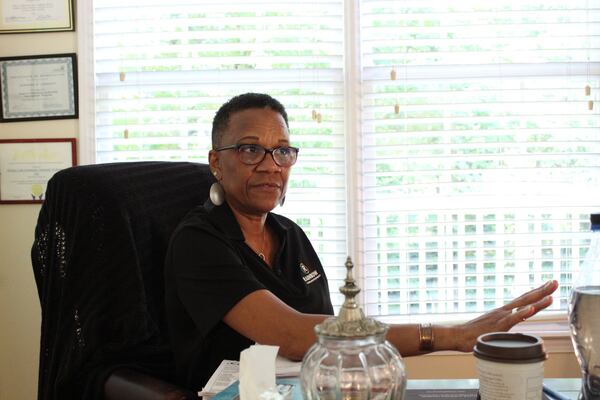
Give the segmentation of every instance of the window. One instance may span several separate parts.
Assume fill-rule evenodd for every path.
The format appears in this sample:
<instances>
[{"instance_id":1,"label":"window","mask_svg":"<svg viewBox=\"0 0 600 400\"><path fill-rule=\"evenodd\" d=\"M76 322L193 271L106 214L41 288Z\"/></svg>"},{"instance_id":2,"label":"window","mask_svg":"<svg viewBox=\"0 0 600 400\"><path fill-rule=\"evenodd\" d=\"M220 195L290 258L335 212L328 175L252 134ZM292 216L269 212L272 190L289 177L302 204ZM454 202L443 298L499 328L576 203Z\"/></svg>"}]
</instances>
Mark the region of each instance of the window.
<instances>
[{"instance_id":1,"label":"window","mask_svg":"<svg viewBox=\"0 0 600 400\"><path fill-rule=\"evenodd\" d=\"M343 1L317 1L308 5L292 1L179 1L175 4L162 1L138 1L94 0L95 112L96 162L110 162L144 160L161 160L206 162L211 143L212 118L219 106L234 95L250 91L270 93L285 105L289 116L293 144L301 148L300 158L291 175L286 203L281 212L302 226L322 260L334 290L340 286L345 273L344 262L347 254L343 107L344 103L343 48ZM339 293L334 293L336 304L341 304Z\"/></svg>"},{"instance_id":2,"label":"window","mask_svg":"<svg viewBox=\"0 0 600 400\"><path fill-rule=\"evenodd\" d=\"M600 120L597 110L588 110L588 102L596 97L585 95L588 84L597 94L600 42L592 36L600 33L600 2L578 1L500 1L496 2L388 1L365 0L361 2L360 26L362 73L362 185L365 234L364 274L367 280L367 310L370 315L439 314L447 317L500 306L523 291L548 279L559 279L567 289L572 278L563 272L576 269L581 259L577 252L586 246L578 232L585 232L589 212L599 202ZM421 289L409 297L388 296L387 282L392 278L399 280L394 290L406 293L416 285ZM555 297L555 308L566 309L566 289ZM387 263L390 253L400 260L400 269ZM433 270L438 278L434 282L430 277ZM437 296L431 297L432 288L437 289Z\"/></svg>"},{"instance_id":3,"label":"window","mask_svg":"<svg viewBox=\"0 0 600 400\"><path fill-rule=\"evenodd\" d=\"M552 278L564 283L553 307L565 311L570 281L587 249L588 214L600 207L600 103L600 0L475 2L471 0L448 2L430 0L410 1L203 1L181 0L172 5L153 0L93 0L93 12L93 58L80 53L80 60L93 59L95 163L153 159L207 162L212 117L219 106L233 95L248 91L268 92L284 103L290 116L292 141L302 149L292 174L286 206L276 211L293 219L306 230L327 271L335 307L342 303L338 291L345 274L345 256L352 251L366 313L386 319L465 317L500 305L530 287Z\"/></svg>"}]
</instances>

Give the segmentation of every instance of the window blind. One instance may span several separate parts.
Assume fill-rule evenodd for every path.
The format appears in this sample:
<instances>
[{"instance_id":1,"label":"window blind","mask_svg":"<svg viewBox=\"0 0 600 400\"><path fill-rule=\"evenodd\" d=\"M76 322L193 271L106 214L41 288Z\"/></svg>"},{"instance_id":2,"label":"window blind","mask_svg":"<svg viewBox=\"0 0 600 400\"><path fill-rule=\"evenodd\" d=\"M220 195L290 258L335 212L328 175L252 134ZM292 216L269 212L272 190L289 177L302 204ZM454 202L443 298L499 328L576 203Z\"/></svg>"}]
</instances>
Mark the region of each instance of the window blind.
<instances>
[{"instance_id":1,"label":"window blind","mask_svg":"<svg viewBox=\"0 0 600 400\"><path fill-rule=\"evenodd\" d=\"M357 1L356 15L344 15L344 1L205 1L177 0L166 5L154 0L94 0L94 38L97 162L141 160L185 160L207 162L211 124L216 109L231 96L248 91L266 92L281 100L289 112L292 142L301 147L300 158L293 170L286 205L276 211L298 222L307 232L327 271L335 307L341 303L338 289L345 274L343 266L348 251L347 232L358 235L360 255L355 260L366 313L387 320L464 318L499 305L549 278L562 282L553 309L565 311L571 280L587 249L588 214L600 210L600 103L600 0L479 2L462 0L451 3L431 0ZM344 37L356 40L360 61L347 70L352 55L344 54ZM357 128L343 120L354 112L362 117ZM347 176L347 162L357 166L357 176ZM358 210L360 218L350 218L346 209ZM359 104L359 110L344 110L347 104ZM358 182L358 197L348 182ZM345 90L358 81L359 91Z\"/></svg>"},{"instance_id":2,"label":"window blind","mask_svg":"<svg viewBox=\"0 0 600 400\"><path fill-rule=\"evenodd\" d=\"M299 159L292 171L285 206L275 211L289 217L304 228L326 268L336 305L340 304L337 288L344 276L344 261L347 253L343 110L344 99L343 74L343 4L341 0L305 2L281 1L221 1L94 0L94 43L96 91L96 162L112 162L142 160L183 160L206 162L211 140L212 119L219 106L233 96L246 92L264 92L272 95L285 105L289 116L292 143L301 148Z\"/></svg>"},{"instance_id":3,"label":"window blind","mask_svg":"<svg viewBox=\"0 0 600 400\"><path fill-rule=\"evenodd\" d=\"M361 0L360 26L362 65L362 183L365 260L366 309L369 315L396 316L417 320L423 315L443 319L461 318L499 306L528 289L551 278L562 282L552 309L566 310L571 281L586 251L590 212L600 210L600 116L598 109L600 86L600 1L498 1L494 2L390 1Z\"/></svg>"}]
</instances>

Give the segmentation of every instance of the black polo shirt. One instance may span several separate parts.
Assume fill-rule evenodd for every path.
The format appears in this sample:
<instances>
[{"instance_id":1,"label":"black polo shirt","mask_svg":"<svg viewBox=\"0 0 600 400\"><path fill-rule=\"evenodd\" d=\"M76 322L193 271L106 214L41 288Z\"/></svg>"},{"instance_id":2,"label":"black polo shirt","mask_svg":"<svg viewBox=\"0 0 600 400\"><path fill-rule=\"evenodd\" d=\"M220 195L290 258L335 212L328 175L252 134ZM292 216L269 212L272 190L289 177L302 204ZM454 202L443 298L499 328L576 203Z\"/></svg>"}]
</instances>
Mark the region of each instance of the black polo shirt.
<instances>
[{"instance_id":1,"label":"black polo shirt","mask_svg":"<svg viewBox=\"0 0 600 400\"><path fill-rule=\"evenodd\" d=\"M167 320L175 359L179 383L189 388L201 389L223 359L238 360L241 351L253 344L251 340L239 334L222 321L225 314L243 298L255 290L267 289L288 305L302 313L333 314L325 273L317 255L302 229L292 221L280 215L269 213L266 222L279 238L280 246L277 252L272 269L246 244L240 227L227 203L217 207L208 201L205 205L197 207L188 214L173 233L167 254L165 272L165 289Z\"/></svg>"}]
</instances>

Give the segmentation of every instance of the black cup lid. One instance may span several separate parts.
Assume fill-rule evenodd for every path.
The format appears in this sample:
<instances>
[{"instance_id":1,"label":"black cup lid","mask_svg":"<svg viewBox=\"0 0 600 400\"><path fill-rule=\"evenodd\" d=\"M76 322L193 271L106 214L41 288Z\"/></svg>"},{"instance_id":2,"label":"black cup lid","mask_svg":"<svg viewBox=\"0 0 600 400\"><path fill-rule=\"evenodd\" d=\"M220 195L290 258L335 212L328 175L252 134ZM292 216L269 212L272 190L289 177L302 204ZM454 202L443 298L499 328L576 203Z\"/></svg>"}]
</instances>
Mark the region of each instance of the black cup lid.
<instances>
[{"instance_id":1,"label":"black cup lid","mask_svg":"<svg viewBox=\"0 0 600 400\"><path fill-rule=\"evenodd\" d=\"M478 358L490 361L506 363L531 363L545 360L547 358L542 339L534 335L530 335L518 333L502 332L486 333L478 337L476 345L474 347L474 355Z\"/></svg>"}]
</instances>

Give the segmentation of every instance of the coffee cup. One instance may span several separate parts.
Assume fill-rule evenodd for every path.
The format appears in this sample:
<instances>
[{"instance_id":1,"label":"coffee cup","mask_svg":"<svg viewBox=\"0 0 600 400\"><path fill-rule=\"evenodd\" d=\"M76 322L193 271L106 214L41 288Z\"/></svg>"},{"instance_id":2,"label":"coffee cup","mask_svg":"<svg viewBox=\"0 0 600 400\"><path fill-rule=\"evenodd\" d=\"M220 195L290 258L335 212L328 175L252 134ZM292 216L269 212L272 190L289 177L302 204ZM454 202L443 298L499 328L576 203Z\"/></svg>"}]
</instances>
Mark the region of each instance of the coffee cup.
<instances>
[{"instance_id":1,"label":"coffee cup","mask_svg":"<svg viewBox=\"0 0 600 400\"><path fill-rule=\"evenodd\" d=\"M477 369L479 376L480 394L481 400L540 400L542 396L544 371L544 362L547 358L542 339L536 336L518 333L499 332L480 335L474 347L474 354L477 360Z\"/></svg>"}]
</instances>

